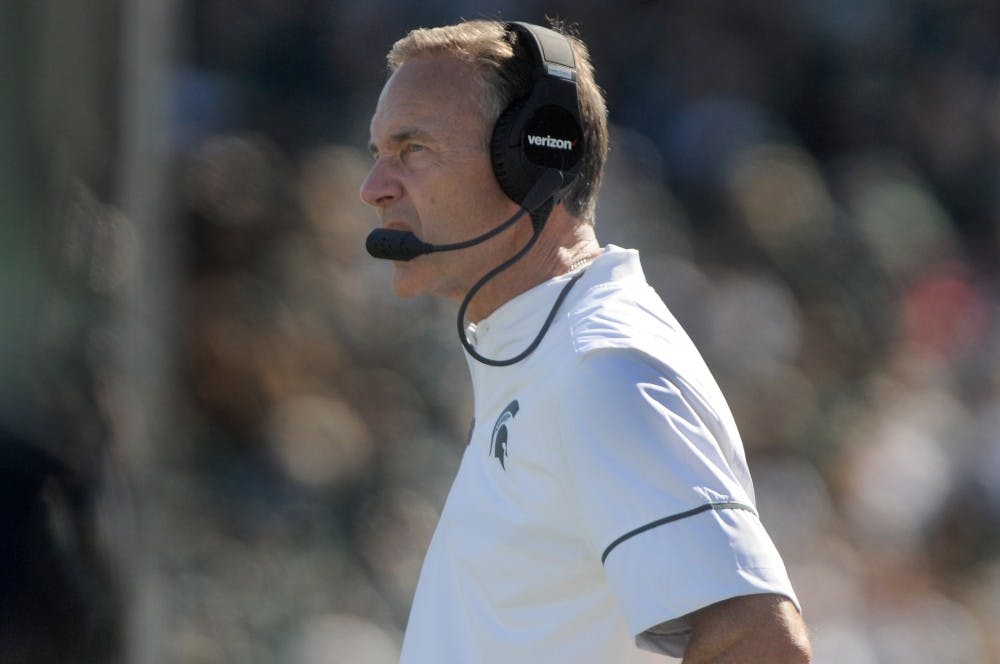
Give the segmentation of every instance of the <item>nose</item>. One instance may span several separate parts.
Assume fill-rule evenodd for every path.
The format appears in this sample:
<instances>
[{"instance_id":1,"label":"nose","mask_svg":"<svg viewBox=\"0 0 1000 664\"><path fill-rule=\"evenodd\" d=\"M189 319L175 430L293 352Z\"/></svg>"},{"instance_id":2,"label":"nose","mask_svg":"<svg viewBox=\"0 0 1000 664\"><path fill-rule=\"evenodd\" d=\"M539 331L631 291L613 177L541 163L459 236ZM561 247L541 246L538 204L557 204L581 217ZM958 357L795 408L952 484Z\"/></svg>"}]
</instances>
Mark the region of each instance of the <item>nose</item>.
<instances>
[{"instance_id":1,"label":"nose","mask_svg":"<svg viewBox=\"0 0 1000 664\"><path fill-rule=\"evenodd\" d=\"M360 194L363 201L374 207L384 207L399 199L402 194L402 188L400 182L384 159L377 159L361 186Z\"/></svg>"}]
</instances>

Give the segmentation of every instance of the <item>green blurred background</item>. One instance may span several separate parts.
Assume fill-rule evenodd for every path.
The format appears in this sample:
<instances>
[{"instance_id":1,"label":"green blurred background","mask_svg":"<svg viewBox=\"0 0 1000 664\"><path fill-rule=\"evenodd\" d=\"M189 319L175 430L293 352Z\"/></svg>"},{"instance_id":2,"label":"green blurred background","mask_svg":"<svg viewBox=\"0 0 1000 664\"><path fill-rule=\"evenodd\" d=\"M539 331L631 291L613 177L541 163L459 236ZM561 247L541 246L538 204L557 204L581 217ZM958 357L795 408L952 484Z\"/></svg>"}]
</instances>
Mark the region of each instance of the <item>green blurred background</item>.
<instances>
[{"instance_id":1,"label":"green blurred background","mask_svg":"<svg viewBox=\"0 0 1000 664\"><path fill-rule=\"evenodd\" d=\"M601 242L641 248L648 277L697 342L730 400L744 437L763 519L781 548L802 601L819 663L1000 662L1000 262L1000 4L983 0L498 1L314 0L92 0L86 3L14 0L0 6L0 267L0 662L395 662L420 562L464 445L472 404L450 303L393 298L389 266L369 259L361 246L375 219L356 194L367 169L368 119L385 76L384 53L409 28L483 17L536 21L561 16L587 41L610 107L612 150L596 224Z\"/></svg>"}]
</instances>

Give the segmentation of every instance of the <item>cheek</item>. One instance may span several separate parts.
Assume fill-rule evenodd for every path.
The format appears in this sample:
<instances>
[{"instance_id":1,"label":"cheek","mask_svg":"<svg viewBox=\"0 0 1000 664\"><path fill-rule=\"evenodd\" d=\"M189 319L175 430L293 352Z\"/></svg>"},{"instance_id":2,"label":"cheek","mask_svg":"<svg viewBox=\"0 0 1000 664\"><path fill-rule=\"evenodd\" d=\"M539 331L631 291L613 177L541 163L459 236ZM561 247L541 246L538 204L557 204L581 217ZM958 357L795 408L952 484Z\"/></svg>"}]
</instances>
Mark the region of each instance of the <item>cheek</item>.
<instances>
[{"instance_id":1,"label":"cheek","mask_svg":"<svg viewBox=\"0 0 1000 664\"><path fill-rule=\"evenodd\" d=\"M504 219L510 202L501 190L488 161L481 163L477 161L451 169L440 177L424 179L411 190L426 231L430 225L436 228L433 232L464 235L498 223Z\"/></svg>"}]
</instances>

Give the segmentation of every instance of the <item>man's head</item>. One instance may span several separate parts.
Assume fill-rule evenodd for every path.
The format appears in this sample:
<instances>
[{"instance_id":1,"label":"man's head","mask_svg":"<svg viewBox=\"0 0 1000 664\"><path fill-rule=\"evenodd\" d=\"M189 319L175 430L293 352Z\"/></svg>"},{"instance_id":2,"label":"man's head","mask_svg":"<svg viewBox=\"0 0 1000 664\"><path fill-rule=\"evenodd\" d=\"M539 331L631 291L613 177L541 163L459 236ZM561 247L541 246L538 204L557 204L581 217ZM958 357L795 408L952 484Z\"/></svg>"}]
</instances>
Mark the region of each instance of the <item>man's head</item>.
<instances>
[{"instance_id":1,"label":"man's head","mask_svg":"<svg viewBox=\"0 0 1000 664\"><path fill-rule=\"evenodd\" d=\"M383 228L410 231L426 242L437 244L464 240L492 229L518 211L519 205L505 194L494 173L489 148L495 121L509 102L527 94L531 88L531 60L510 42L503 24L477 21L449 27L414 31L395 45L389 56L391 74L382 91L371 124L371 151L376 160L361 189L362 198L379 212ZM485 270L517 252L532 234L530 224L517 226L481 244L459 251L434 253L406 263L396 263L393 286L400 296L431 294L460 300ZM563 199L564 215L591 222L607 143L603 100L593 81L592 71L581 43L576 42L578 71L582 95L580 103L589 147L580 175Z\"/></svg>"},{"instance_id":2,"label":"man's head","mask_svg":"<svg viewBox=\"0 0 1000 664\"><path fill-rule=\"evenodd\" d=\"M524 98L531 92L533 63L528 49L516 32L509 31L503 22L480 20L442 27L415 30L394 44L387 57L390 71L394 72L406 62L414 58L434 54L448 55L472 64L478 89L477 102L484 122L491 131L502 112L514 101ZM565 35L571 44L575 55L577 72L577 92L586 148L582 158L581 172L562 200L571 215L593 224L597 196L608 148L608 138L605 100L595 81L586 45L575 37Z\"/></svg>"}]
</instances>

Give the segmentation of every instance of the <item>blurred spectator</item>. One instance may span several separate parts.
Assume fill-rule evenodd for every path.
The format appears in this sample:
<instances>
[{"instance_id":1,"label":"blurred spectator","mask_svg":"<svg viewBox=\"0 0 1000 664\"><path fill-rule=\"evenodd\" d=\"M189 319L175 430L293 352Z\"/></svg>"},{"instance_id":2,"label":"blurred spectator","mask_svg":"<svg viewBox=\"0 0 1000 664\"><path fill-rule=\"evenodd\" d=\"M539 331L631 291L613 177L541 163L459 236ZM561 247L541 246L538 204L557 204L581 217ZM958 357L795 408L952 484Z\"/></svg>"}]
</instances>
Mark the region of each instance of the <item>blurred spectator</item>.
<instances>
[{"instance_id":1,"label":"blurred spectator","mask_svg":"<svg viewBox=\"0 0 1000 664\"><path fill-rule=\"evenodd\" d=\"M105 533L100 530L98 483L47 450L53 442L65 444L69 441L41 441L0 430L0 521L3 525L3 545L0 559L0 653L4 662L41 664L74 661L120 661L123 644L121 606L122 598Z\"/></svg>"}]
</instances>

